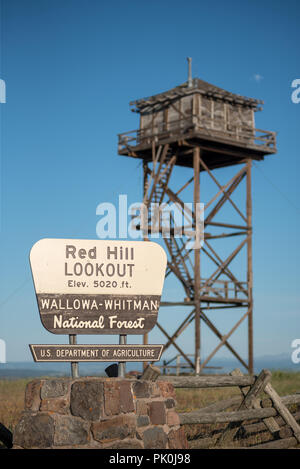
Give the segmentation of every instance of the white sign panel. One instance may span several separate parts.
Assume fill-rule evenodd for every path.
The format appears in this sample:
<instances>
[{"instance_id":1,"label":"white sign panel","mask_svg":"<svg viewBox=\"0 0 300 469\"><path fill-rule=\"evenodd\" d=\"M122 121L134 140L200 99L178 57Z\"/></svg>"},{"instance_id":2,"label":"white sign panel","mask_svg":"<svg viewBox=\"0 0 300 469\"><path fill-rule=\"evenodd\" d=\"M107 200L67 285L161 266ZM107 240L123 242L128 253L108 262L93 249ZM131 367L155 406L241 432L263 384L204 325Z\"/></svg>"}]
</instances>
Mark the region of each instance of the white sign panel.
<instances>
[{"instance_id":1,"label":"white sign panel","mask_svg":"<svg viewBox=\"0 0 300 469\"><path fill-rule=\"evenodd\" d=\"M145 334L153 328L156 322L164 280L167 260L165 251L156 243L143 241L76 240L72 239L42 239L33 246L30 253L30 261L41 319L45 328L51 332L59 334Z\"/></svg>"},{"instance_id":2,"label":"white sign panel","mask_svg":"<svg viewBox=\"0 0 300 469\"><path fill-rule=\"evenodd\" d=\"M30 253L30 260L35 289L42 323L47 330L56 334L145 334L153 328L156 322L164 280L167 260L166 253L158 244L145 241L116 241L61 239L42 239L33 246Z\"/></svg>"}]
</instances>

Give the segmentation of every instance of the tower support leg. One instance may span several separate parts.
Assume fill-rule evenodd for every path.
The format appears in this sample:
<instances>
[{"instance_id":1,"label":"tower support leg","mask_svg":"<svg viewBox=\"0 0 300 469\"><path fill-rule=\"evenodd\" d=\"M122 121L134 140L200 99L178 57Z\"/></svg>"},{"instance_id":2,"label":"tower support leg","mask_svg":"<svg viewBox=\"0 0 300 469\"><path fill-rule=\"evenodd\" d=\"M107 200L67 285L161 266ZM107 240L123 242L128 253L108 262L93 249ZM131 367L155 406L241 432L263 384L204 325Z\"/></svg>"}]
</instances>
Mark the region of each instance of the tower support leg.
<instances>
[{"instance_id":1,"label":"tower support leg","mask_svg":"<svg viewBox=\"0 0 300 469\"><path fill-rule=\"evenodd\" d=\"M195 311L195 374L199 376L200 370L200 314L201 310L200 297L200 286L201 282L200 273L200 249L197 245L194 251L194 289ZM194 184L194 213L197 214L197 206L200 202L200 151L199 147L195 147L193 151ZM196 233L196 225L194 229ZM195 223L195 226L197 221L197 217ZM195 237L195 244L196 242L196 235Z\"/></svg>"}]
</instances>

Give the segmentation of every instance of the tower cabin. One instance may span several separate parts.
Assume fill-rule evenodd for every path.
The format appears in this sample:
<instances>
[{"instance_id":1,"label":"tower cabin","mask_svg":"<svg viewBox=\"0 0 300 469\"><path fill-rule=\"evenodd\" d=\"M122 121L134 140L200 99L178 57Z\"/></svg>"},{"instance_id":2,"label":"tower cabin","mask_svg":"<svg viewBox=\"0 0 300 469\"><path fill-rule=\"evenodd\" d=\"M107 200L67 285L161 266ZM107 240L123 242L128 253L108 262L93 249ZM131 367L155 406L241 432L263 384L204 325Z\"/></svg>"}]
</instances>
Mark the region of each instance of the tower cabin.
<instances>
[{"instance_id":1,"label":"tower cabin","mask_svg":"<svg viewBox=\"0 0 300 469\"><path fill-rule=\"evenodd\" d=\"M204 81L198 78L194 78L168 91L156 95L131 102L132 111L140 114L140 126L138 130L119 134L118 149L119 154L143 159L147 162L152 160L152 147L168 143L170 151L176 155L176 165L189 167L193 167L193 147L200 147L203 160L209 169L213 169L242 163L246 158L256 160L263 160L265 155L276 153L276 133L255 128L254 112L262 110L263 101L234 94Z\"/></svg>"}]
</instances>

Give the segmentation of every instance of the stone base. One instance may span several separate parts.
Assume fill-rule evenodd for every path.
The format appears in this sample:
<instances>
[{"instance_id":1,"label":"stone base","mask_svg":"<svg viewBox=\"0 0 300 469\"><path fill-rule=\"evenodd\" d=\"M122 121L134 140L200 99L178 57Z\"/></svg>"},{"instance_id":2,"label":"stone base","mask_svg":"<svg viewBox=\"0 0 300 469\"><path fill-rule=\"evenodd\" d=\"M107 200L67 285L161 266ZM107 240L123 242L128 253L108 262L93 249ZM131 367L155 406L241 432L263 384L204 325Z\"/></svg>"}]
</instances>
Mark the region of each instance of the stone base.
<instances>
[{"instance_id":1,"label":"stone base","mask_svg":"<svg viewBox=\"0 0 300 469\"><path fill-rule=\"evenodd\" d=\"M25 409L21 418L15 429L14 436L14 448L38 448L67 449L80 448L139 449L188 449L188 444L183 430L180 426L179 417L175 410L175 394L173 386L167 382L155 382L131 379L96 377L86 377L75 379L68 378L52 379L38 379L28 383L25 395Z\"/></svg>"}]
</instances>

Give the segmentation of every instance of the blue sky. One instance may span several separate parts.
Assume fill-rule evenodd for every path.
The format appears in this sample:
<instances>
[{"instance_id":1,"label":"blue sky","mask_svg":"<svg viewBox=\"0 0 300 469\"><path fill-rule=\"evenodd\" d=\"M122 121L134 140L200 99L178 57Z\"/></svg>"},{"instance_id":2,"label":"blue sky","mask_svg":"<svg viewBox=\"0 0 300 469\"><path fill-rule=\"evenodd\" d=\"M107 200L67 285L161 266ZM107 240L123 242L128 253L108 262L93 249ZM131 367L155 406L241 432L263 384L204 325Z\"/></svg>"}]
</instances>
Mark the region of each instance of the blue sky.
<instances>
[{"instance_id":1,"label":"blue sky","mask_svg":"<svg viewBox=\"0 0 300 469\"><path fill-rule=\"evenodd\" d=\"M117 156L117 134L138 128L138 117L129 110L129 101L167 90L187 80L187 56L193 57L193 75L235 93L264 100L264 111L256 114L256 128L278 131L278 153L255 166L253 173L254 275L254 355L292 353L291 340L300 337L299 280L299 147L300 104L294 104L291 99L293 79L300 78L299 36L300 6L298 1L257 0L208 2L189 0L140 1L52 0L1 0L1 59L0 78L6 81L7 103L0 104L1 122L1 239L0 336L7 343L7 361L31 360L28 343L66 343L67 338L52 335L43 329L38 315L28 258L30 248L37 240L45 237L68 238L96 238L96 206L102 202L117 202L119 194L128 194L129 203L142 200L142 170L137 161ZM182 311L160 310L159 320L171 333L182 317ZM231 341L245 357L247 350L245 327L241 327L232 337ZM228 332L235 318L234 313L217 313L216 321L223 333ZM193 330L188 329L178 343L188 352L193 353ZM208 354L215 343L210 333L203 327L203 355ZM178 292L177 286L170 282L165 285L164 295L168 299ZM112 337L95 336L89 343L112 343ZM165 339L155 329L150 335L149 342L158 343ZM222 348L218 356L227 356L227 352ZM230 173L218 173L221 179ZM89 342L81 336L80 343Z\"/></svg>"}]
</instances>

